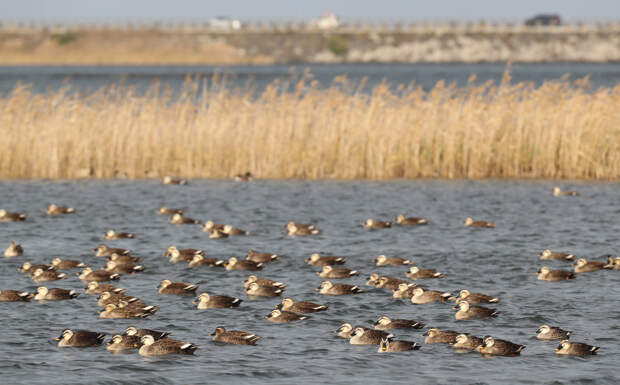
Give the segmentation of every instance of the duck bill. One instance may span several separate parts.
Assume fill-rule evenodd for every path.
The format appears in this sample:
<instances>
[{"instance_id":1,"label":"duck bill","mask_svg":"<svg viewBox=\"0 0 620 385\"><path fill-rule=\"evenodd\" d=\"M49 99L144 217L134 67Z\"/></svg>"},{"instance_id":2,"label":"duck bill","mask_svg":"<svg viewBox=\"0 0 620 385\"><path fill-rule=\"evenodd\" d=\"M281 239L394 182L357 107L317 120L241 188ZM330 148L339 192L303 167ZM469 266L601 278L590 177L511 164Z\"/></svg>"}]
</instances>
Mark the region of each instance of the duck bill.
<instances>
[{"instance_id":1,"label":"duck bill","mask_svg":"<svg viewBox=\"0 0 620 385\"><path fill-rule=\"evenodd\" d=\"M209 335L214 336L217 334L214 332Z\"/></svg>"}]
</instances>

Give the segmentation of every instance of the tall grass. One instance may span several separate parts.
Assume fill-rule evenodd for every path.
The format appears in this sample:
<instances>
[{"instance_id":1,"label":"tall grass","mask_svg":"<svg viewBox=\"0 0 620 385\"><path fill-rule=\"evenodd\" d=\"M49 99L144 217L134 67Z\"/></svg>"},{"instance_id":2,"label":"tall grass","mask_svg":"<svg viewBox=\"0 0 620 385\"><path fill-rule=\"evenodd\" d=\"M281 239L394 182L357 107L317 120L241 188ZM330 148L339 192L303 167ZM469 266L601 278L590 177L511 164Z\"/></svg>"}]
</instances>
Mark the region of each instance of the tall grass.
<instances>
[{"instance_id":1,"label":"tall grass","mask_svg":"<svg viewBox=\"0 0 620 385\"><path fill-rule=\"evenodd\" d=\"M119 174L142 179L147 171L188 177L227 178L247 170L262 178L361 178L378 179L431 177L454 178L532 178L620 179L620 86L589 91L585 79L575 86L564 80L547 82L538 87L525 83L511 84L507 74L501 84L469 85L461 88L439 82L430 92L411 86L392 90L387 83L375 86L370 93L358 92L342 78L336 79L330 89L320 89L313 83L301 79L293 92L281 92L276 82L257 96L250 91L234 90L217 81L207 89L201 89L199 81L188 79L180 95L173 96L166 88L155 84L143 95L130 88L114 86L93 93L81 94L67 88L44 94L34 94L26 86L18 86L7 96L0 98L0 135L3 143L0 153L0 178L73 178L86 168L92 169L96 178L109 178Z\"/></svg>"}]
</instances>

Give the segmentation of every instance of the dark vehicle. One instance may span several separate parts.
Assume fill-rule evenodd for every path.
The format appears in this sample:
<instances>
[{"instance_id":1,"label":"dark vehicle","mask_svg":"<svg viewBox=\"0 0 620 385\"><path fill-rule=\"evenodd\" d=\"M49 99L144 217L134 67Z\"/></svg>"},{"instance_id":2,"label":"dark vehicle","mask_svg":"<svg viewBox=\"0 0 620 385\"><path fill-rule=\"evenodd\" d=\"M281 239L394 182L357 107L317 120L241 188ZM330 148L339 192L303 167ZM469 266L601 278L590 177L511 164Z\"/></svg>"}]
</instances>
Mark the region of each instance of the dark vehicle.
<instances>
[{"instance_id":1,"label":"dark vehicle","mask_svg":"<svg viewBox=\"0 0 620 385\"><path fill-rule=\"evenodd\" d=\"M547 26L557 26L561 24L561 20L559 15L553 14L539 14L525 21L525 25L530 26L536 26L540 25Z\"/></svg>"}]
</instances>

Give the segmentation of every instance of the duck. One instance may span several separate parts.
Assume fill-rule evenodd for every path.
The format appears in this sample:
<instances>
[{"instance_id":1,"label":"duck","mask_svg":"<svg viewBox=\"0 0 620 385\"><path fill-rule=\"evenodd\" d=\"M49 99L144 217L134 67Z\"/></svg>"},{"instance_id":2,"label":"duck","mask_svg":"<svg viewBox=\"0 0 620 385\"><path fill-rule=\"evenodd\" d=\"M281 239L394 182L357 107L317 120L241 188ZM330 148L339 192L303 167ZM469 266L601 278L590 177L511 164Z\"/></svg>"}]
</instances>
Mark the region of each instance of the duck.
<instances>
[{"instance_id":1,"label":"duck","mask_svg":"<svg viewBox=\"0 0 620 385\"><path fill-rule=\"evenodd\" d=\"M239 307L243 300L238 298L222 295L217 295L211 296L205 292L198 295L197 301L193 301L193 304L197 304L198 309L225 308L232 308Z\"/></svg>"},{"instance_id":2,"label":"duck","mask_svg":"<svg viewBox=\"0 0 620 385\"><path fill-rule=\"evenodd\" d=\"M217 342L240 345L255 345L260 338L260 337L254 334L246 332L235 330L227 331L223 326L218 326L211 335L214 336L213 340Z\"/></svg>"},{"instance_id":3,"label":"duck","mask_svg":"<svg viewBox=\"0 0 620 385\"><path fill-rule=\"evenodd\" d=\"M207 220L202 227L204 233L205 232L212 232L213 230L217 230L221 232L223 231L225 225L223 224L217 224L210 220Z\"/></svg>"},{"instance_id":4,"label":"duck","mask_svg":"<svg viewBox=\"0 0 620 385\"><path fill-rule=\"evenodd\" d=\"M23 248L21 245L17 244L13 241L9 241L9 246L5 249L3 253L4 257L10 258L20 256L23 254Z\"/></svg>"},{"instance_id":5,"label":"duck","mask_svg":"<svg viewBox=\"0 0 620 385\"><path fill-rule=\"evenodd\" d=\"M395 335L379 330L374 330L361 327L356 327L353 331L349 340L349 343L355 345L379 345L382 339L387 338L393 338Z\"/></svg>"},{"instance_id":6,"label":"duck","mask_svg":"<svg viewBox=\"0 0 620 385\"><path fill-rule=\"evenodd\" d=\"M394 257L388 258L384 255L378 255L375 260L373 257L372 261L376 266L399 265L409 265L412 263L410 260L402 258Z\"/></svg>"},{"instance_id":7,"label":"duck","mask_svg":"<svg viewBox=\"0 0 620 385\"><path fill-rule=\"evenodd\" d=\"M407 341L387 339L382 339L379 345L378 353L401 352L406 351L419 350L420 346L416 343L411 341Z\"/></svg>"},{"instance_id":8,"label":"duck","mask_svg":"<svg viewBox=\"0 0 620 385\"><path fill-rule=\"evenodd\" d=\"M606 269L620 270L620 257L616 257L614 260L614 257L610 256L608 256L608 261L606 265L605 266Z\"/></svg>"},{"instance_id":9,"label":"duck","mask_svg":"<svg viewBox=\"0 0 620 385\"><path fill-rule=\"evenodd\" d=\"M242 174L239 174L235 175L234 180L237 182L247 182L252 181L253 177L251 173L249 171Z\"/></svg>"},{"instance_id":10,"label":"duck","mask_svg":"<svg viewBox=\"0 0 620 385\"><path fill-rule=\"evenodd\" d=\"M8 212L4 209L0 209L0 222L14 222L25 221L27 217L26 214L20 213Z\"/></svg>"},{"instance_id":11,"label":"duck","mask_svg":"<svg viewBox=\"0 0 620 385\"><path fill-rule=\"evenodd\" d=\"M76 298L80 295L73 290L70 290L58 288L48 288L44 286L39 286L33 299L41 301L44 300L63 300Z\"/></svg>"},{"instance_id":12,"label":"duck","mask_svg":"<svg viewBox=\"0 0 620 385\"><path fill-rule=\"evenodd\" d=\"M108 240L127 239L132 239L136 237L133 233L123 232L116 232L115 230L109 229L111 230L106 231L103 238Z\"/></svg>"},{"instance_id":13,"label":"duck","mask_svg":"<svg viewBox=\"0 0 620 385\"><path fill-rule=\"evenodd\" d=\"M588 261L584 258L580 258L577 262L573 272L577 273L592 272L605 269L608 269L605 262L595 261Z\"/></svg>"},{"instance_id":14,"label":"duck","mask_svg":"<svg viewBox=\"0 0 620 385\"><path fill-rule=\"evenodd\" d=\"M328 309L328 305L322 305L307 301L301 301L295 302L290 298L284 298L280 304L276 306L277 309L287 311L293 312L299 314L305 314L317 312L324 311Z\"/></svg>"},{"instance_id":15,"label":"duck","mask_svg":"<svg viewBox=\"0 0 620 385\"><path fill-rule=\"evenodd\" d=\"M166 185L185 185L187 184L187 180L179 178L174 178L170 176L164 176L162 180L162 183Z\"/></svg>"},{"instance_id":16,"label":"duck","mask_svg":"<svg viewBox=\"0 0 620 385\"><path fill-rule=\"evenodd\" d=\"M163 294L186 295L194 295L198 287L199 286L191 284L180 282L174 282L174 283L167 279L163 279L158 288L158 293Z\"/></svg>"},{"instance_id":17,"label":"duck","mask_svg":"<svg viewBox=\"0 0 620 385\"><path fill-rule=\"evenodd\" d=\"M404 283L399 285L398 289L394 290L393 291L393 298L398 299L409 299L413 296L413 292L416 287L418 287L418 286L412 283L406 284Z\"/></svg>"},{"instance_id":18,"label":"duck","mask_svg":"<svg viewBox=\"0 0 620 385\"><path fill-rule=\"evenodd\" d=\"M106 350L117 352L120 351L135 349L139 348L140 342L140 337L131 335L125 335L115 334L107 343Z\"/></svg>"},{"instance_id":19,"label":"duck","mask_svg":"<svg viewBox=\"0 0 620 385\"><path fill-rule=\"evenodd\" d=\"M244 292L251 297L274 297L279 296L283 293L283 289L273 286L262 286L255 282L248 284L248 286L244 288Z\"/></svg>"},{"instance_id":20,"label":"duck","mask_svg":"<svg viewBox=\"0 0 620 385\"><path fill-rule=\"evenodd\" d=\"M54 270L44 270L38 267L31 276L31 279L35 282L45 282L54 281L66 278L68 274L58 272Z\"/></svg>"},{"instance_id":21,"label":"duck","mask_svg":"<svg viewBox=\"0 0 620 385\"><path fill-rule=\"evenodd\" d=\"M321 233L321 231L313 226L309 225L305 225L301 228L298 224L294 224L290 226L287 225L287 231L288 235L293 236L302 236L317 235Z\"/></svg>"},{"instance_id":22,"label":"duck","mask_svg":"<svg viewBox=\"0 0 620 385\"><path fill-rule=\"evenodd\" d=\"M257 263L253 261L249 260L239 260L234 257L230 257L227 263L225 263L226 270L248 270L253 271L262 270L263 266L263 263Z\"/></svg>"},{"instance_id":23,"label":"duck","mask_svg":"<svg viewBox=\"0 0 620 385\"><path fill-rule=\"evenodd\" d=\"M334 265L340 265L344 264L347 260L343 257L333 256L321 256L317 253L313 253L310 257L305 259L304 262L317 267L321 267L329 265L333 266Z\"/></svg>"},{"instance_id":24,"label":"duck","mask_svg":"<svg viewBox=\"0 0 620 385\"><path fill-rule=\"evenodd\" d=\"M486 303L491 304L500 302L499 298L479 293L471 293L468 289L464 289L459 291L458 297L452 297L449 299L454 299L455 301L462 300L467 300L470 304L475 303Z\"/></svg>"},{"instance_id":25,"label":"duck","mask_svg":"<svg viewBox=\"0 0 620 385\"><path fill-rule=\"evenodd\" d=\"M568 340L572 332L564 330L559 327L552 327L543 323L534 334L537 334L537 339L542 340Z\"/></svg>"},{"instance_id":26,"label":"duck","mask_svg":"<svg viewBox=\"0 0 620 385\"><path fill-rule=\"evenodd\" d=\"M483 337L483 343L475 349L482 354L487 355L512 356L519 355L521 351L525 349L526 346L513 343L509 341L498 339L489 336Z\"/></svg>"},{"instance_id":27,"label":"duck","mask_svg":"<svg viewBox=\"0 0 620 385\"><path fill-rule=\"evenodd\" d=\"M128 306L126 302L122 301L118 305L112 304L107 304L104 308L99 314L99 318L110 319L117 319L140 318L145 318L155 313L159 309L155 306L137 307L132 307Z\"/></svg>"},{"instance_id":28,"label":"duck","mask_svg":"<svg viewBox=\"0 0 620 385\"><path fill-rule=\"evenodd\" d=\"M435 302L445 302L450 296L451 298L451 293L438 291L434 290L426 290L420 287L418 287L413 290L413 294L410 301L414 304L425 304Z\"/></svg>"},{"instance_id":29,"label":"duck","mask_svg":"<svg viewBox=\"0 0 620 385\"><path fill-rule=\"evenodd\" d=\"M112 273L125 274L133 274L144 271L145 267L141 265L130 264L122 264L115 261L108 261L106 265L105 270Z\"/></svg>"},{"instance_id":30,"label":"duck","mask_svg":"<svg viewBox=\"0 0 620 385\"><path fill-rule=\"evenodd\" d=\"M323 281L320 286L316 289L320 294L327 295L349 295L362 293L365 292L357 286L353 285L341 284L334 284L329 281Z\"/></svg>"},{"instance_id":31,"label":"duck","mask_svg":"<svg viewBox=\"0 0 620 385\"><path fill-rule=\"evenodd\" d=\"M395 223L399 225L424 225L428 224L428 220L426 218L414 217L405 217L404 215L400 214L396 217Z\"/></svg>"},{"instance_id":32,"label":"duck","mask_svg":"<svg viewBox=\"0 0 620 385\"><path fill-rule=\"evenodd\" d=\"M139 350L139 354L143 356L156 356L172 354L193 355L198 346L190 343L169 338L166 338L155 340L153 336L149 335L144 335L140 340L142 345Z\"/></svg>"},{"instance_id":33,"label":"duck","mask_svg":"<svg viewBox=\"0 0 620 385\"><path fill-rule=\"evenodd\" d=\"M414 320L404 319L396 319L392 320L387 316L381 316L373 325L374 329L377 330L403 329L422 329L425 325Z\"/></svg>"},{"instance_id":34,"label":"duck","mask_svg":"<svg viewBox=\"0 0 620 385\"><path fill-rule=\"evenodd\" d=\"M455 337L455 342L451 344L454 349L467 350L471 350L473 351L483 344L483 339L478 337L472 336L465 334L460 334Z\"/></svg>"},{"instance_id":35,"label":"duck","mask_svg":"<svg viewBox=\"0 0 620 385\"><path fill-rule=\"evenodd\" d=\"M423 336L426 336L424 343L426 344L443 343L454 344L456 341L456 337L461 333L449 330L440 330L437 328L432 328L423 334Z\"/></svg>"},{"instance_id":36,"label":"duck","mask_svg":"<svg viewBox=\"0 0 620 385\"><path fill-rule=\"evenodd\" d=\"M34 296L34 294L22 291L12 290L0 290L0 302L27 302L31 300Z\"/></svg>"},{"instance_id":37,"label":"duck","mask_svg":"<svg viewBox=\"0 0 620 385\"><path fill-rule=\"evenodd\" d=\"M149 329L138 329L132 326L130 326L125 329L124 335L132 336L136 336L140 338L146 335L150 335L156 340L162 339L168 337L171 333L167 332L163 332Z\"/></svg>"},{"instance_id":38,"label":"duck","mask_svg":"<svg viewBox=\"0 0 620 385\"><path fill-rule=\"evenodd\" d=\"M416 266L412 266L405 274L409 279L417 280L418 279L439 278L443 278L444 274L438 272L434 269L421 269Z\"/></svg>"},{"instance_id":39,"label":"duck","mask_svg":"<svg viewBox=\"0 0 620 385\"><path fill-rule=\"evenodd\" d=\"M595 355L601 347L592 346L584 343L576 342L571 342L567 340L563 340L560 344L555 350L556 354L565 355L577 355L581 356L588 355Z\"/></svg>"},{"instance_id":40,"label":"duck","mask_svg":"<svg viewBox=\"0 0 620 385\"><path fill-rule=\"evenodd\" d=\"M366 283L364 283L368 286L376 287L381 277L378 273L372 273L367 279Z\"/></svg>"},{"instance_id":41,"label":"duck","mask_svg":"<svg viewBox=\"0 0 620 385\"><path fill-rule=\"evenodd\" d=\"M372 219L369 218L365 220L365 221L362 225L363 227L371 229L377 229L390 228L391 226L391 222L387 221L376 221Z\"/></svg>"},{"instance_id":42,"label":"duck","mask_svg":"<svg viewBox=\"0 0 620 385\"><path fill-rule=\"evenodd\" d=\"M541 260L561 260L570 261L574 260L575 256L571 254L560 252L552 252L548 249L544 249L541 253L538 254Z\"/></svg>"},{"instance_id":43,"label":"duck","mask_svg":"<svg viewBox=\"0 0 620 385\"><path fill-rule=\"evenodd\" d=\"M201 266L218 267L224 267L224 261L216 258L206 258L203 256L198 254L193 256L193 257L189 263L189 268L193 268Z\"/></svg>"},{"instance_id":44,"label":"duck","mask_svg":"<svg viewBox=\"0 0 620 385\"><path fill-rule=\"evenodd\" d=\"M141 260L139 257L135 257L129 254L121 254L113 253L108 257L108 261L112 261L117 263L120 264L130 264L138 262Z\"/></svg>"},{"instance_id":45,"label":"duck","mask_svg":"<svg viewBox=\"0 0 620 385\"><path fill-rule=\"evenodd\" d=\"M197 220L192 218L186 217L184 217L180 214L177 213L170 217L169 222L174 225L185 224L198 224L201 222Z\"/></svg>"},{"instance_id":46,"label":"duck","mask_svg":"<svg viewBox=\"0 0 620 385\"><path fill-rule=\"evenodd\" d=\"M184 214L184 210L183 209L173 208L169 208L165 206L162 206L157 210L157 214L162 215L173 215L177 214L182 215Z\"/></svg>"},{"instance_id":47,"label":"duck","mask_svg":"<svg viewBox=\"0 0 620 385\"><path fill-rule=\"evenodd\" d=\"M169 253L168 254L170 263L187 262L191 262L194 258L196 256L203 256L203 254L186 252L184 254L182 251L175 248Z\"/></svg>"},{"instance_id":48,"label":"duck","mask_svg":"<svg viewBox=\"0 0 620 385\"><path fill-rule=\"evenodd\" d=\"M60 258L56 257L51 261L51 265L56 269L65 269L82 268L89 267L84 263L79 261L73 260L61 260Z\"/></svg>"},{"instance_id":49,"label":"duck","mask_svg":"<svg viewBox=\"0 0 620 385\"><path fill-rule=\"evenodd\" d=\"M178 249L176 246L172 245L168 247L168 248L162 255L165 257L170 257L174 255L175 254L177 254L183 257L189 257L190 259L195 255L200 255L204 256L205 254L203 250L199 249L194 249L190 248L184 249Z\"/></svg>"},{"instance_id":50,"label":"duck","mask_svg":"<svg viewBox=\"0 0 620 385\"><path fill-rule=\"evenodd\" d=\"M255 283L261 286L271 286L277 288L282 289L286 288L287 285L281 282L264 278L259 278L255 275L250 275L244 283L244 288L248 288L250 284Z\"/></svg>"},{"instance_id":51,"label":"duck","mask_svg":"<svg viewBox=\"0 0 620 385\"><path fill-rule=\"evenodd\" d=\"M26 261L17 270L22 273L34 273L37 269L48 270L56 270L53 266L45 264L41 264L33 265L28 261Z\"/></svg>"},{"instance_id":52,"label":"duck","mask_svg":"<svg viewBox=\"0 0 620 385\"><path fill-rule=\"evenodd\" d=\"M119 248L111 248L103 244L100 244L95 248L91 251L96 253L95 256L98 257L108 257L112 255L113 254L125 255L129 255L130 253L131 252L127 249Z\"/></svg>"},{"instance_id":53,"label":"duck","mask_svg":"<svg viewBox=\"0 0 620 385\"><path fill-rule=\"evenodd\" d=\"M355 329L360 327L362 326L353 326L349 323L343 323L339 328L334 331L334 332L338 337L348 339L352 337L352 333L353 333ZM370 330L370 329L365 328L365 329Z\"/></svg>"},{"instance_id":54,"label":"duck","mask_svg":"<svg viewBox=\"0 0 620 385\"><path fill-rule=\"evenodd\" d=\"M108 271L100 269L98 270L93 270L89 267L83 269L81 273L76 273L80 280L87 282L95 281L100 282L120 280L120 275L116 273L112 273Z\"/></svg>"},{"instance_id":55,"label":"duck","mask_svg":"<svg viewBox=\"0 0 620 385\"><path fill-rule=\"evenodd\" d=\"M112 285L108 284L100 284L96 281L92 281L87 283L87 287L82 290L87 294L101 294L107 291L113 294L121 294L126 292L126 289L118 288Z\"/></svg>"},{"instance_id":56,"label":"duck","mask_svg":"<svg viewBox=\"0 0 620 385\"><path fill-rule=\"evenodd\" d=\"M71 214L75 213L75 209L71 207L62 206L58 206L54 204L50 204L47 209L46 211L46 215L51 216L66 214Z\"/></svg>"},{"instance_id":57,"label":"duck","mask_svg":"<svg viewBox=\"0 0 620 385\"><path fill-rule=\"evenodd\" d=\"M409 282L407 281L392 277L386 276L381 276L376 282L375 287L377 288L381 288L389 290L393 290L398 289L401 284L408 284Z\"/></svg>"},{"instance_id":58,"label":"duck","mask_svg":"<svg viewBox=\"0 0 620 385\"><path fill-rule=\"evenodd\" d=\"M222 231L225 234L232 236L248 235L251 233L250 232L234 227L230 225L225 225Z\"/></svg>"},{"instance_id":59,"label":"duck","mask_svg":"<svg viewBox=\"0 0 620 385\"><path fill-rule=\"evenodd\" d=\"M84 330L78 330L64 329L61 333L61 335L55 340L59 341L58 344L59 347L88 347L101 345L105 337L104 333L95 332Z\"/></svg>"},{"instance_id":60,"label":"duck","mask_svg":"<svg viewBox=\"0 0 620 385\"><path fill-rule=\"evenodd\" d=\"M212 239L227 238L230 236L222 231L215 229L214 229L209 232L209 238Z\"/></svg>"},{"instance_id":61,"label":"duck","mask_svg":"<svg viewBox=\"0 0 620 385\"><path fill-rule=\"evenodd\" d=\"M489 228L493 228L495 227L494 223L485 221L475 221L471 218L469 217L464 220L465 227L470 227Z\"/></svg>"},{"instance_id":62,"label":"duck","mask_svg":"<svg viewBox=\"0 0 620 385\"><path fill-rule=\"evenodd\" d=\"M113 293L106 291L100 294L97 301L98 306L105 307L106 305L111 303L117 305L122 301L126 302L133 305L137 303L143 306L147 306L140 302L139 298L126 295L123 293Z\"/></svg>"},{"instance_id":63,"label":"duck","mask_svg":"<svg viewBox=\"0 0 620 385\"><path fill-rule=\"evenodd\" d=\"M269 253L257 252L253 250L250 249L247 254L246 259L254 262L261 263L267 263L272 262L278 259L278 255Z\"/></svg>"},{"instance_id":64,"label":"duck","mask_svg":"<svg viewBox=\"0 0 620 385\"><path fill-rule=\"evenodd\" d=\"M496 317L500 312L480 306L475 306L471 305L467 300L458 300L457 305L452 308L458 310L455 314L456 320L467 320L476 318L487 319L490 317Z\"/></svg>"},{"instance_id":65,"label":"duck","mask_svg":"<svg viewBox=\"0 0 620 385\"><path fill-rule=\"evenodd\" d=\"M352 270L345 268L335 268L330 265L325 265L320 272L316 272L317 275L322 278L333 278L331 279L348 278L360 275L360 271Z\"/></svg>"},{"instance_id":66,"label":"duck","mask_svg":"<svg viewBox=\"0 0 620 385\"><path fill-rule=\"evenodd\" d=\"M567 190L561 190L561 188L557 186L556 185L553 189L553 194L555 197L564 196L579 196L579 193L575 191Z\"/></svg>"},{"instance_id":67,"label":"duck","mask_svg":"<svg viewBox=\"0 0 620 385\"><path fill-rule=\"evenodd\" d=\"M567 280L576 278L575 273L569 271L561 270L551 270L546 266L542 266L536 273L538 276L538 280L551 281L556 281Z\"/></svg>"},{"instance_id":68,"label":"duck","mask_svg":"<svg viewBox=\"0 0 620 385\"><path fill-rule=\"evenodd\" d=\"M273 309L271 313L264 317L269 321L275 323L282 323L295 321L302 320L309 318L308 316L300 315L296 313L287 311L282 311L277 309Z\"/></svg>"}]
</instances>

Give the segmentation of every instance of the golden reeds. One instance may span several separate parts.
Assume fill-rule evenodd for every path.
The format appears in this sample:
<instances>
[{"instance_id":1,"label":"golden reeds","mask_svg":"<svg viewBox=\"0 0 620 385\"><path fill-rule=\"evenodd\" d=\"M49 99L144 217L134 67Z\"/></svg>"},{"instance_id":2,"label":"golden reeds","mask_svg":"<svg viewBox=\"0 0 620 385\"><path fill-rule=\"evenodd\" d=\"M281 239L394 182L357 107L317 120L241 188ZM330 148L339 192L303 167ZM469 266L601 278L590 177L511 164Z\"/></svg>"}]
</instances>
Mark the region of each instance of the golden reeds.
<instances>
[{"instance_id":1,"label":"golden reeds","mask_svg":"<svg viewBox=\"0 0 620 385\"><path fill-rule=\"evenodd\" d=\"M392 90L388 84L378 84L367 94L351 88L344 78L339 78L326 90L300 79L293 92L281 92L279 83L274 83L256 97L250 90L231 89L216 79L209 88L201 89L199 81L188 79L179 95L173 96L168 89L155 84L143 95L130 88L116 86L84 95L67 88L44 94L34 94L26 86L18 86L8 95L0 98L0 135L3 144L0 153L0 178L70 178L83 176L84 170L92 170L94 177L103 178L125 175L130 178L170 174L193 178L226 178L248 170L261 178L299 178L378 179L432 177L453 178L531 178L620 179L620 86L587 91L587 80L571 86L566 80L547 82L538 87L524 83L511 85L507 78L500 84L469 85L461 88L439 82L430 92L411 86Z\"/></svg>"}]
</instances>

